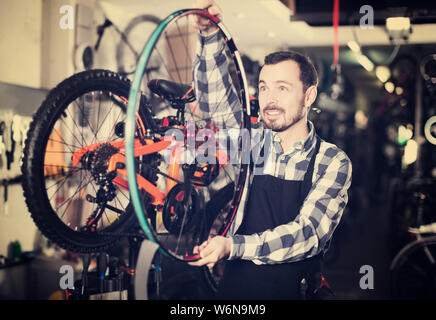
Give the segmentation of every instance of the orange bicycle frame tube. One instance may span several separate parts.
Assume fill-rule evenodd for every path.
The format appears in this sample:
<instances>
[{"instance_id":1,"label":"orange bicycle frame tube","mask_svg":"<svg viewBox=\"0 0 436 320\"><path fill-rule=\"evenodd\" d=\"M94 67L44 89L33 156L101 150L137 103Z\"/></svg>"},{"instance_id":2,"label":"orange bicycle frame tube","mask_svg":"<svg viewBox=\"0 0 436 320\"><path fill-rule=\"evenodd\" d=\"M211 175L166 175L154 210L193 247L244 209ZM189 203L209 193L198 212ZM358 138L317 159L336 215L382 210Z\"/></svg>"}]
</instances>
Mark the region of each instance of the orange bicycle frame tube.
<instances>
[{"instance_id":1,"label":"orange bicycle frame tube","mask_svg":"<svg viewBox=\"0 0 436 320\"><path fill-rule=\"evenodd\" d=\"M104 144L109 144L119 149L119 152L111 156L108 163L107 172L117 171L117 175L113 180L114 183L120 187L128 190L127 171L125 168L125 159L124 140L112 142L105 142L88 145L74 152L72 159L74 166L78 166L81 158L86 154L84 153L94 151L100 146ZM165 194L157 187L149 181L140 175L136 173L138 188L147 191L152 197L152 204L157 205L163 205L167 193L177 184L176 180L179 178L181 143L176 143L171 153L168 176L174 179L167 178L167 189ZM173 144L174 138L166 138L156 142L150 139L145 139L146 143L144 146L137 138L134 142L134 153L135 157L138 157L158 152L168 148Z\"/></svg>"}]
</instances>

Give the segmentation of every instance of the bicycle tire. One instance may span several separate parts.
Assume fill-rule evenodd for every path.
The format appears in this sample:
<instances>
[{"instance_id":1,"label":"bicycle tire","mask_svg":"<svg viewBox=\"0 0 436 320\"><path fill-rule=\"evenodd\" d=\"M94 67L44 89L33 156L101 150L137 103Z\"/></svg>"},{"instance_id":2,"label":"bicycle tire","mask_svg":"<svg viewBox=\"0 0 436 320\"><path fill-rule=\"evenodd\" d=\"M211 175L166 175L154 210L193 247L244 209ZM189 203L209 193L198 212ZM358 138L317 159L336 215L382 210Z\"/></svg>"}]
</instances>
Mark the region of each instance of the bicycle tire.
<instances>
[{"instance_id":1,"label":"bicycle tire","mask_svg":"<svg viewBox=\"0 0 436 320\"><path fill-rule=\"evenodd\" d=\"M157 211L149 210L144 211L138 191L138 184L135 178L134 158L132 134L135 128L133 117L137 109L136 97L143 80L144 73L151 58L156 55L163 61L161 70L167 70L167 76L163 79L186 84L193 80L189 76L192 65L190 39L191 33L188 19L194 15L207 19L218 28L218 34L224 38L225 51L230 62L229 73L240 103L240 108L236 111L238 119L238 129L249 129L249 102L245 74L241 58L232 38L221 22L204 11L195 9L186 9L175 12L164 19L151 35L141 55L133 81L128 104L126 127L126 164L128 172L128 179L133 205L140 225L149 239L159 244L161 252L180 261L194 261L200 258L192 252L193 247L215 233L224 236L227 232L232 222L239 205L239 201L245 183L248 163L242 163L241 152L238 148L237 163L231 168L233 176L225 172L229 176L235 177L232 185L231 178L220 187L233 187L232 199L226 199L226 206L214 210L218 217L213 216L212 223L208 220L207 225L214 226L207 230L202 229L200 238L194 239L197 231L188 231L186 237L179 227L180 234L162 231L151 222L156 221L155 215ZM207 189L211 198L200 194L202 206L198 226L205 222L206 216L204 209L215 192ZM152 108L153 112L161 116L168 116L173 111L168 105L164 112ZM167 49L167 54L163 56L159 47ZM211 111L212 116L208 119L218 116L218 112ZM182 41L178 46L170 41ZM189 215L184 211L183 219ZM153 95L149 90L146 96ZM191 113L191 118L196 118ZM158 75L162 77L162 72ZM177 76L172 75L174 72Z\"/></svg>"},{"instance_id":2,"label":"bicycle tire","mask_svg":"<svg viewBox=\"0 0 436 320\"><path fill-rule=\"evenodd\" d=\"M109 235L125 231L136 222L129 199L121 200L116 198L121 195L119 189L113 192L118 195L111 201L119 211L116 217L106 207L101 215L106 217L108 222L101 220L101 224L97 226L97 232L84 232L80 227L86 215L86 208L92 209L94 205L86 203L82 195L95 183L85 169L72 166L68 158L76 149L81 142L86 145L85 136L90 130L95 129L95 134L90 142L101 143L119 139L112 135L105 140L107 132L102 130L111 125L107 120L113 118L111 110L120 110L115 122L121 123L122 116L125 112L118 98L128 96L130 88L130 81L113 72L106 70L92 70L79 73L67 78L50 91L48 95L34 115L28 131L23 154L22 172L23 176L22 184L25 200L33 220L42 233L49 239L61 247L72 252L87 253L106 250L121 237ZM141 108L140 113L144 123L148 123L147 109ZM49 156L52 152L60 155L56 166ZM49 143L58 143L61 149L56 152L49 148ZM78 183L80 187L68 198L71 186L75 187ZM73 134L81 130L82 138L78 138ZM95 102L100 97L98 108L89 102ZM72 120L75 126L67 126ZM101 111L101 125L98 119ZM91 123L98 125L92 129ZM100 154L105 155L102 147ZM98 165L104 162L94 162ZM100 230L105 235L99 235ZM106 102L111 103L108 108ZM59 214L65 209L62 216ZM70 144L70 139L75 142Z\"/></svg>"},{"instance_id":3,"label":"bicycle tire","mask_svg":"<svg viewBox=\"0 0 436 320\"><path fill-rule=\"evenodd\" d=\"M414 241L408 244L402 249L398 253L393 260L390 267L390 285L392 298L397 299L430 299L434 300L436 297L436 265L434 259L436 259L436 236L429 236Z\"/></svg>"}]
</instances>

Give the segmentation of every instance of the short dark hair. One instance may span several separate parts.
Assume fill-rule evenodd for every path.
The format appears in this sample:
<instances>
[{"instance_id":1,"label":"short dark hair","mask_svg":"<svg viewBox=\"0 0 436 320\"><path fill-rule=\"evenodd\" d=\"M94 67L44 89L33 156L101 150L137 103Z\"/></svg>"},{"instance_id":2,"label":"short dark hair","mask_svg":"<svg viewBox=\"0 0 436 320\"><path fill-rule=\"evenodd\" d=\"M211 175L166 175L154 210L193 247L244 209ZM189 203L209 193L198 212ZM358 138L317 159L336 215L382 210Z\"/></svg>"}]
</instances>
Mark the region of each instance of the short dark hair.
<instances>
[{"instance_id":1,"label":"short dark hair","mask_svg":"<svg viewBox=\"0 0 436 320\"><path fill-rule=\"evenodd\" d=\"M303 93L311 86L318 86L318 74L315 67L313 63L309 57L300 53L293 51L280 51L269 54L265 57L264 62L265 65L273 65L283 61L293 60L299 65L300 73L300 79L303 84Z\"/></svg>"}]
</instances>

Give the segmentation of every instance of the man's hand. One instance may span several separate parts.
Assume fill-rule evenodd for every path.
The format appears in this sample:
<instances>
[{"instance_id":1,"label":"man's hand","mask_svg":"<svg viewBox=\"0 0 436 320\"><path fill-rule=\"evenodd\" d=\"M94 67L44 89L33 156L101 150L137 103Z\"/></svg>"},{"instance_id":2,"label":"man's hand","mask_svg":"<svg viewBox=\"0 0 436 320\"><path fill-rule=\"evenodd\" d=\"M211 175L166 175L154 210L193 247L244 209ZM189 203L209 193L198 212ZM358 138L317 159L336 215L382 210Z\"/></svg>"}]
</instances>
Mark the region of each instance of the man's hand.
<instances>
[{"instance_id":1,"label":"man's hand","mask_svg":"<svg viewBox=\"0 0 436 320\"><path fill-rule=\"evenodd\" d=\"M215 237L210 239L202 243L201 245L194 248L194 253L200 253L201 259L197 261L188 263L192 266L201 266L206 265L209 267L213 267L219 260L227 258L229 256L231 249L231 240L232 239L220 236Z\"/></svg>"},{"instance_id":2,"label":"man's hand","mask_svg":"<svg viewBox=\"0 0 436 320\"><path fill-rule=\"evenodd\" d=\"M216 4L213 0L196 0L193 4L193 8L196 8L206 10L210 14L216 17L220 20L222 20L222 12L220 8ZM217 30L216 26L208 19L197 16L195 20L195 24L201 33L206 36L212 33Z\"/></svg>"}]
</instances>

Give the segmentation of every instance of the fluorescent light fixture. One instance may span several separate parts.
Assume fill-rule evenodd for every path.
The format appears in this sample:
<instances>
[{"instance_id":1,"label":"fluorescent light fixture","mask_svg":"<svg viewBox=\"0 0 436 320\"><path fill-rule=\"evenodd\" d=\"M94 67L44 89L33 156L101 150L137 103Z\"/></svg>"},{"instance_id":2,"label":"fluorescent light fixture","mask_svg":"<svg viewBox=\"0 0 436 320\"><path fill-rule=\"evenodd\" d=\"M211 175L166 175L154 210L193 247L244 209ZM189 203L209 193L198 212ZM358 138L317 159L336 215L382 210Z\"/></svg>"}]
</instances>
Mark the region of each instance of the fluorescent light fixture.
<instances>
[{"instance_id":1,"label":"fluorescent light fixture","mask_svg":"<svg viewBox=\"0 0 436 320\"><path fill-rule=\"evenodd\" d=\"M348 41L347 44L348 46L353 52L360 53L361 50L359 44L357 42L353 41Z\"/></svg>"},{"instance_id":2,"label":"fluorescent light fixture","mask_svg":"<svg viewBox=\"0 0 436 320\"><path fill-rule=\"evenodd\" d=\"M409 30L410 28L410 18L406 17L390 17L386 19L386 28L390 31L396 31Z\"/></svg>"},{"instance_id":3,"label":"fluorescent light fixture","mask_svg":"<svg viewBox=\"0 0 436 320\"><path fill-rule=\"evenodd\" d=\"M388 67L384 66L377 66L375 70L377 78L383 83L384 83L390 78L391 74L390 70Z\"/></svg>"},{"instance_id":4,"label":"fluorescent light fixture","mask_svg":"<svg viewBox=\"0 0 436 320\"><path fill-rule=\"evenodd\" d=\"M395 87L393 83L389 81L390 82L386 82L384 86L384 87L388 93L392 93L394 91Z\"/></svg>"},{"instance_id":5,"label":"fluorescent light fixture","mask_svg":"<svg viewBox=\"0 0 436 320\"><path fill-rule=\"evenodd\" d=\"M357 55L357 60L366 70L370 72L374 70L374 66L373 62L368 59L369 58L362 54Z\"/></svg>"}]
</instances>

